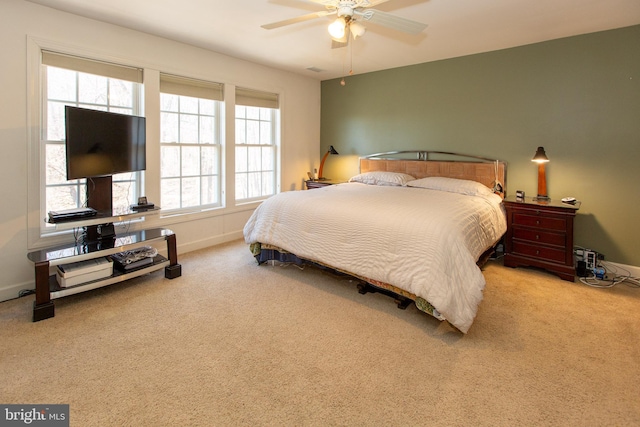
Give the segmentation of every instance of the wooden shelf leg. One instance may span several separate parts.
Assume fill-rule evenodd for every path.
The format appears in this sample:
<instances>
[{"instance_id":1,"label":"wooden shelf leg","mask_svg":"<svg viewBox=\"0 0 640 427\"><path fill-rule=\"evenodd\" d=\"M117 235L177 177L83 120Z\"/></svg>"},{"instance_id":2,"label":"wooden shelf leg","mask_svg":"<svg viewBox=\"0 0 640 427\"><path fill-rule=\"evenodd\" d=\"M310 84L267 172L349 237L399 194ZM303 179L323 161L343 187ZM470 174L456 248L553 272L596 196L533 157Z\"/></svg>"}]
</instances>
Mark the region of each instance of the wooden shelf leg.
<instances>
[{"instance_id":1,"label":"wooden shelf leg","mask_svg":"<svg viewBox=\"0 0 640 427\"><path fill-rule=\"evenodd\" d=\"M173 279L181 276L181 265L177 261L177 255L176 238L175 233L167 236L166 240L167 242L167 249L169 261L169 266L165 267L165 277L169 279Z\"/></svg>"},{"instance_id":2,"label":"wooden shelf leg","mask_svg":"<svg viewBox=\"0 0 640 427\"><path fill-rule=\"evenodd\" d=\"M47 261L35 263L35 284L36 288L35 299L33 310L33 321L35 322L49 318L54 317L55 313L55 309L53 301L50 300L49 277L49 262Z\"/></svg>"}]
</instances>

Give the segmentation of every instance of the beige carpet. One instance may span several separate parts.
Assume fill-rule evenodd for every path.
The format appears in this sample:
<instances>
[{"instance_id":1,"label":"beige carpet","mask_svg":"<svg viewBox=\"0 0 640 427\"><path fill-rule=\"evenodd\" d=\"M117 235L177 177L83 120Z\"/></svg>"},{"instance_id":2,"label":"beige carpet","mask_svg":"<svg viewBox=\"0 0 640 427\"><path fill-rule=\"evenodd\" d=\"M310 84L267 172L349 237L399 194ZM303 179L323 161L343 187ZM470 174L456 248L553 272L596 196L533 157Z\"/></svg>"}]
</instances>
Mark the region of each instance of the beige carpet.
<instances>
[{"instance_id":1,"label":"beige carpet","mask_svg":"<svg viewBox=\"0 0 640 427\"><path fill-rule=\"evenodd\" d=\"M37 323L30 322L33 296L0 303L0 403L43 404L70 403L71 426L207 426L264 425L425 426L640 426L640 290L623 285L605 291L563 281L550 274L530 269L509 269L492 260L484 269L488 284L477 318L467 336L411 307L404 311L396 308L392 299L380 294L358 295L355 284L312 268L257 266L244 242L238 241L181 256L183 277L167 281L160 272L120 284L56 301L56 317Z\"/></svg>"}]
</instances>

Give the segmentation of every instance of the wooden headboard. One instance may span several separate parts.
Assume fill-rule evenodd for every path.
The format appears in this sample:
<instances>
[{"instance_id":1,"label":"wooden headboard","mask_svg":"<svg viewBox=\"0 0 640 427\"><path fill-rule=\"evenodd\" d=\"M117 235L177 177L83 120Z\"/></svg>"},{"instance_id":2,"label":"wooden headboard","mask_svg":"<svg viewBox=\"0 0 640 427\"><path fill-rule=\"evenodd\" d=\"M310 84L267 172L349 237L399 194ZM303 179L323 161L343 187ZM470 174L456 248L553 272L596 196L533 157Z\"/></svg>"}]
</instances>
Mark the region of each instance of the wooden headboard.
<instances>
[{"instance_id":1,"label":"wooden headboard","mask_svg":"<svg viewBox=\"0 0 640 427\"><path fill-rule=\"evenodd\" d=\"M427 177L445 177L477 181L492 189L496 180L500 182L503 190L501 196L506 196L506 162L486 158L455 153L432 151L395 151L374 154L360 158L360 173L379 171L402 172L413 176L417 179Z\"/></svg>"}]
</instances>

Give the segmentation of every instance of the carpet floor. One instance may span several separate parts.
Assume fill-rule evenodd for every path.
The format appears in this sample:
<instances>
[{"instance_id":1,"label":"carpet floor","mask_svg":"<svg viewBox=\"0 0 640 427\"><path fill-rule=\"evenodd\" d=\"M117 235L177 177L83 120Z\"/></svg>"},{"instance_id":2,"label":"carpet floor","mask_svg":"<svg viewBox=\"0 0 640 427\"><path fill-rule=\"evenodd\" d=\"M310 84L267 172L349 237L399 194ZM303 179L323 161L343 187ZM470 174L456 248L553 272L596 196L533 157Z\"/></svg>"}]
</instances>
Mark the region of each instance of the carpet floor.
<instances>
[{"instance_id":1,"label":"carpet floor","mask_svg":"<svg viewBox=\"0 0 640 427\"><path fill-rule=\"evenodd\" d=\"M483 269L487 284L476 320L466 335L410 306L400 311L391 298L380 294L358 294L355 283L311 267L257 265L243 241L237 241L181 255L182 277L169 281L159 272L101 289L56 300L56 317L32 324L33 295L0 303L0 404L69 404L71 426L427 426L640 426L640 290L622 284L610 289L597 289L561 280L551 274L533 269L504 267L500 261L490 261Z\"/></svg>"}]
</instances>

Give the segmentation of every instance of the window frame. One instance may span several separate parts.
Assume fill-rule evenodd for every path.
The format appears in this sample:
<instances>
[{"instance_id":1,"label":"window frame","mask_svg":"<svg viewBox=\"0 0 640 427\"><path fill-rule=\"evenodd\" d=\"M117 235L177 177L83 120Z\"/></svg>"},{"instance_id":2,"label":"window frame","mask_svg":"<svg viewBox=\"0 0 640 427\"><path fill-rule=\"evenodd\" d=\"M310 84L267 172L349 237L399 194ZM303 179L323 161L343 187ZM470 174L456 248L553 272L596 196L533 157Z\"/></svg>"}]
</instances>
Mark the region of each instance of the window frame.
<instances>
[{"instance_id":1,"label":"window frame","mask_svg":"<svg viewBox=\"0 0 640 427\"><path fill-rule=\"evenodd\" d=\"M280 192L281 168L281 116L280 97L278 94L237 87L235 93L234 118L234 202L238 206L262 201ZM273 168L272 173L271 186L274 190L268 194L261 192L260 196L254 196L243 198L238 198L238 178L239 174L247 175L252 172L248 170L240 172L237 169L238 164L237 153L238 148L246 148L253 148L272 147L273 155L271 162ZM253 108L260 108L257 121L262 122L262 111L267 110L269 114L270 132L269 140L272 144L250 143L238 143L238 120L244 120L245 128L248 120L257 120L248 118L247 115L239 119L237 112L238 107ZM259 169L260 172L264 173L264 169ZM250 185L247 180L247 187ZM249 157L246 162L250 162Z\"/></svg>"},{"instance_id":2,"label":"window frame","mask_svg":"<svg viewBox=\"0 0 640 427\"><path fill-rule=\"evenodd\" d=\"M27 35L27 88L28 92L27 101L27 138L29 142L27 148L27 245L28 249L44 247L59 243L68 242L68 234L75 232L66 227L60 228L46 225L46 155L44 151L46 134L46 116L47 110L43 103L47 103L47 97L43 59L43 52L47 51L93 61L114 64L118 66L135 68L141 73L143 68L123 58L96 53L94 50L75 47L53 41ZM143 115L145 91L145 86L142 81L139 86L139 93L136 101L141 109L138 114ZM140 177L139 184L140 188L144 188L145 178L144 173L138 173Z\"/></svg>"},{"instance_id":3,"label":"window frame","mask_svg":"<svg viewBox=\"0 0 640 427\"><path fill-rule=\"evenodd\" d=\"M200 124L200 117L212 117L214 120L214 142L210 143L195 142L165 141L162 140L162 131L160 133L159 144L160 148L159 183L160 187L161 207L164 203L162 201L162 189L163 181L171 179L178 179L180 182L180 207L163 208L163 212L171 214L182 213L187 213L211 210L221 208L225 206L224 195L225 178L223 165L224 153L224 141L222 129L222 111L224 111L224 101L214 100L214 110L213 115L206 115L200 114L200 102L198 102L198 113L181 112L178 105L178 111L168 111L162 109L162 101L159 102L160 126L162 130L162 119L163 113L177 114L178 120L178 134L180 131L180 119L183 114L186 115L197 116ZM182 154L182 147L211 147L216 149L217 164L213 168L217 171L217 175L213 174L210 176L217 176L217 181L216 192L217 202L187 206L182 206L182 179L187 178L183 175ZM178 176L164 177L162 168L163 164L162 156L164 147L179 147L181 152L180 159L179 171ZM178 103L181 97L187 97L187 95L180 95L173 93L162 92L162 89L159 94L161 98L163 94L178 96ZM190 178L199 177L202 183L202 173L188 176ZM198 98L192 96L192 98L199 100L207 100L207 98ZM201 128L198 124L198 140L200 135ZM200 186L200 200L202 200L202 189ZM202 163L199 166L200 173L202 170Z\"/></svg>"},{"instance_id":4,"label":"window frame","mask_svg":"<svg viewBox=\"0 0 640 427\"><path fill-rule=\"evenodd\" d=\"M122 113L126 111L133 115L143 115L142 106L142 98L144 91L144 87L142 83L131 82L131 106L124 107L113 103L109 95L114 80L127 81L103 75L87 73L77 69L63 68L43 63L41 67L42 90L40 99L42 104L41 109L42 113L40 131L40 155L43 161L41 180L40 206L49 211L48 194L49 190L55 188L76 188L76 207L86 207L86 190L90 180L86 178L49 183L47 178L48 152L50 147L65 146L65 140L49 140L49 112L50 104L68 105L85 108ZM136 200L143 193L144 183L144 174L140 172L129 172L131 173L113 174L113 196L123 192L117 190L117 186L123 188L127 198L121 203L120 210L115 205L113 209L122 211ZM75 86L75 97L74 101L61 99L49 98L49 75L52 68L69 71L74 74ZM104 104L87 102L82 102L81 95L80 82L82 75L97 76L106 80L106 86L107 98ZM40 232L44 235L55 232L56 227L43 221L41 225ZM87 61L93 61L93 58L86 58Z\"/></svg>"},{"instance_id":5,"label":"window frame","mask_svg":"<svg viewBox=\"0 0 640 427\"><path fill-rule=\"evenodd\" d=\"M42 63L41 69L41 108L42 114L41 119L39 149L44 163L41 178L40 206L46 211L40 214L45 215L48 210L48 200L47 193L51 188L76 188L76 207L82 207L86 205L86 192L88 179L81 179L67 180L51 183L47 183L47 173L48 151L49 147L65 146L65 140L48 140L49 122L49 103L55 103L85 108L99 107L95 110L123 113L123 109L129 111L131 115L143 115L142 108L142 99L144 91L143 84L132 82L131 107L125 107L112 104L109 95L105 104L90 103L81 101L79 83L82 74L98 76L107 79L107 94L110 90L109 86L114 78L67 68L62 68ZM74 101L59 99L49 98L48 94L49 74L51 67L75 73L76 96ZM144 185L144 173L140 172L113 174L114 197L119 193L115 188L117 186L126 187L128 196L120 210L131 204L143 193ZM40 232L44 235L55 232L55 227L43 221ZM87 61L94 61L90 57Z\"/></svg>"}]
</instances>

